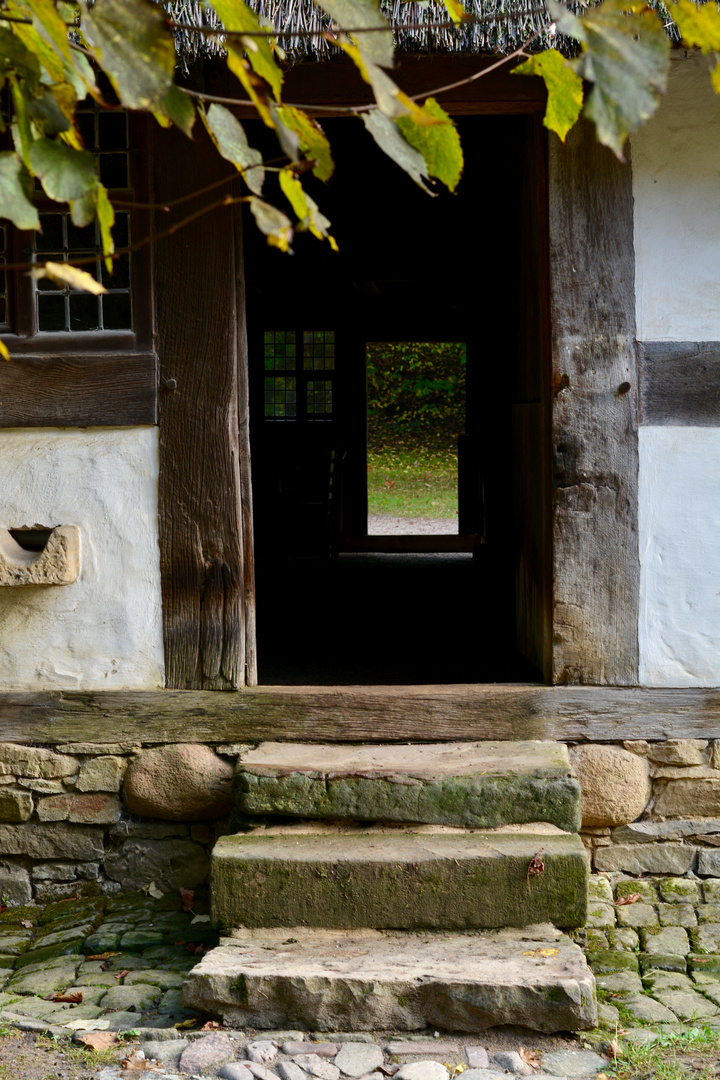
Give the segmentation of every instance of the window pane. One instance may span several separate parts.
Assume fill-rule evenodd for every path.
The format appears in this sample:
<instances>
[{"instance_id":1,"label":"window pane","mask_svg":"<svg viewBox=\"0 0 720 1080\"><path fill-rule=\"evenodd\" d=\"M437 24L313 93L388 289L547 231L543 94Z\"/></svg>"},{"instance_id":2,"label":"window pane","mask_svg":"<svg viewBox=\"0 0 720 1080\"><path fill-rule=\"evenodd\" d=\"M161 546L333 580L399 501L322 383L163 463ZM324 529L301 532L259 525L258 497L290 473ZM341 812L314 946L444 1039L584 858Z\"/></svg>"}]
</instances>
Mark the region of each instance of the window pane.
<instances>
[{"instance_id":1,"label":"window pane","mask_svg":"<svg viewBox=\"0 0 720 1080\"><path fill-rule=\"evenodd\" d=\"M71 293L69 297L70 327L72 331L91 331L100 329L98 297L88 293Z\"/></svg>"},{"instance_id":2,"label":"window pane","mask_svg":"<svg viewBox=\"0 0 720 1080\"><path fill-rule=\"evenodd\" d=\"M98 117L98 141L100 150L124 150L128 147L127 130L127 114L121 111L113 112L101 112Z\"/></svg>"},{"instance_id":3,"label":"window pane","mask_svg":"<svg viewBox=\"0 0 720 1080\"><path fill-rule=\"evenodd\" d=\"M106 330L117 330L132 329L131 297L129 293L110 293L102 298L103 323Z\"/></svg>"},{"instance_id":4,"label":"window pane","mask_svg":"<svg viewBox=\"0 0 720 1080\"><path fill-rule=\"evenodd\" d=\"M308 370L334 370L334 331L303 331L303 369Z\"/></svg>"},{"instance_id":5,"label":"window pane","mask_svg":"<svg viewBox=\"0 0 720 1080\"><path fill-rule=\"evenodd\" d=\"M264 331L264 370L296 370L296 336L294 331Z\"/></svg>"},{"instance_id":6,"label":"window pane","mask_svg":"<svg viewBox=\"0 0 720 1080\"><path fill-rule=\"evenodd\" d=\"M57 295L37 295L37 316L38 330L42 332L53 332L66 330L65 311L66 296L62 294Z\"/></svg>"},{"instance_id":7,"label":"window pane","mask_svg":"<svg viewBox=\"0 0 720 1080\"><path fill-rule=\"evenodd\" d=\"M63 214L41 214L40 219L42 231L35 234L35 251L51 251L64 248L63 225Z\"/></svg>"},{"instance_id":8,"label":"window pane","mask_svg":"<svg viewBox=\"0 0 720 1080\"><path fill-rule=\"evenodd\" d=\"M124 153L100 153L99 160L100 179L105 186L110 189L126 189L129 185L128 155Z\"/></svg>"}]
</instances>

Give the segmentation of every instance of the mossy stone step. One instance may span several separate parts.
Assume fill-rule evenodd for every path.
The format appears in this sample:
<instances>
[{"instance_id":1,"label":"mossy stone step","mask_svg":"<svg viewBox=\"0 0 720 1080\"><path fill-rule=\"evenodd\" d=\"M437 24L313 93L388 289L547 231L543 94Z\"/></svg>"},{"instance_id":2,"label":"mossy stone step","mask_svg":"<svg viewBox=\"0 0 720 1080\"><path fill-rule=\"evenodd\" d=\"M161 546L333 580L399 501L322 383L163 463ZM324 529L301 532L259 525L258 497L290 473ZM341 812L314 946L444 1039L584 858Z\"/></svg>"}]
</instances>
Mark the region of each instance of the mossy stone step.
<instances>
[{"instance_id":1,"label":"mossy stone step","mask_svg":"<svg viewBox=\"0 0 720 1080\"><path fill-rule=\"evenodd\" d=\"M240 755L235 775L234 794L236 821L249 815L270 815L341 820L410 822L483 828L543 821L573 833L580 828L580 784L572 775L565 745L546 741L484 742L401 745L345 745L265 743Z\"/></svg>"},{"instance_id":2,"label":"mossy stone step","mask_svg":"<svg viewBox=\"0 0 720 1080\"><path fill-rule=\"evenodd\" d=\"M597 1022L594 981L581 950L560 932L546 925L523 929L461 933L292 929L239 930L207 954L188 975L183 992L183 1005L221 1016L228 1027L268 1029L294 1027L309 1031L422 1030L429 1026L454 1031L479 1032L493 1026L511 1024L546 1032L593 1029Z\"/></svg>"},{"instance_id":3,"label":"mossy stone step","mask_svg":"<svg viewBox=\"0 0 720 1080\"><path fill-rule=\"evenodd\" d=\"M213 923L224 931L241 925L255 927L304 925L331 928L474 929L522 925L543 921L568 929L584 925L587 909L588 859L579 837L556 830L539 834L523 831L489 833L429 826L357 829L310 824L303 826L276 827L219 839L213 852L211 871ZM527 873L532 859L539 852L545 870L535 875Z\"/></svg>"}]
</instances>

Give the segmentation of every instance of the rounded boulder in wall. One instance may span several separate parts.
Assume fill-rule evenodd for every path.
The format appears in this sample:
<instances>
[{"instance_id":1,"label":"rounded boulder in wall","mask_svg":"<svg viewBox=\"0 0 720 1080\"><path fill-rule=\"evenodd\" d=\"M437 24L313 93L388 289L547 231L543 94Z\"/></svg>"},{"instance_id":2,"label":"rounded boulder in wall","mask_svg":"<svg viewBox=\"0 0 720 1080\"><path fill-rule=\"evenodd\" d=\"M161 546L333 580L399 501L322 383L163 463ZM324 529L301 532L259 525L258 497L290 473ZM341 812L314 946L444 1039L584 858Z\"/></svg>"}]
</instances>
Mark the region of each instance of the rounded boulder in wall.
<instances>
[{"instance_id":1,"label":"rounded boulder in wall","mask_svg":"<svg viewBox=\"0 0 720 1080\"><path fill-rule=\"evenodd\" d=\"M230 796L233 768L230 762L220 757L210 748L201 744L173 744L142 751L129 766L124 779L124 794L127 807L132 813L147 817L178 821L198 821L218 818L229 812L231 804Z\"/></svg>"},{"instance_id":2,"label":"rounded boulder in wall","mask_svg":"<svg viewBox=\"0 0 720 1080\"><path fill-rule=\"evenodd\" d=\"M570 748L570 762L581 784L582 796L582 825L591 827L617 826L635 821L645 808L651 798L651 785L649 765L646 758L613 745L592 744Z\"/></svg>"}]
</instances>

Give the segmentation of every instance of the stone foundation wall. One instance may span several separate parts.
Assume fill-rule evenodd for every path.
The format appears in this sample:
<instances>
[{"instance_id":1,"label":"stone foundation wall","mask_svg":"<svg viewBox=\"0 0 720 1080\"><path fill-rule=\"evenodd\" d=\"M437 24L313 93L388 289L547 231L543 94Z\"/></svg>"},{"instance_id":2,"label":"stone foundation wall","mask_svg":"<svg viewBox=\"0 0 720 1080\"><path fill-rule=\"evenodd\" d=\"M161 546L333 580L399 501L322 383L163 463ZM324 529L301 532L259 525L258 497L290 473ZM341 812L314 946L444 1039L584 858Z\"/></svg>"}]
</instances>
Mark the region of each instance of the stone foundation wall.
<instances>
[{"instance_id":1,"label":"stone foundation wall","mask_svg":"<svg viewBox=\"0 0 720 1080\"><path fill-rule=\"evenodd\" d=\"M597 872L617 872L634 875L653 874L681 875L691 873L706 877L720 876L720 740L671 739L661 742L627 741L617 744L586 744L571 748L570 757L583 789L583 822L581 835L592 858L592 869Z\"/></svg>"},{"instance_id":2,"label":"stone foundation wall","mask_svg":"<svg viewBox=\"0 0 720 1080\"><path fill-rule=\"evenodd\" d=\"M46 902L72 896L147 889L152 886L163 892L183 888L194 889L207 880L210 852L217 838L227 831L232 773L241 746L189 744L144 748L123 742L113 745L74 743L48 749L0 743L0 900L16 903Z\"/></svg>"},{"instance_id":3,"label":"stone foundation wall","mask_svg":"<svg viewBox=\"0 0 720 1080\"><path fill-rule=\"evenodd\" d=\"M236 758L246 745L168 744L149 748L127 743L113 744L73 743L47 749L0 743L0 898L19 903L154 887L162 891L196 888L207 880L210 853L218 837L227 832L231 784ZM651 743L641 741L571 746L570 756L583 788L583 837L595 873L720 877L720 741L674 739Z\"/></svg>"}]
</instances>

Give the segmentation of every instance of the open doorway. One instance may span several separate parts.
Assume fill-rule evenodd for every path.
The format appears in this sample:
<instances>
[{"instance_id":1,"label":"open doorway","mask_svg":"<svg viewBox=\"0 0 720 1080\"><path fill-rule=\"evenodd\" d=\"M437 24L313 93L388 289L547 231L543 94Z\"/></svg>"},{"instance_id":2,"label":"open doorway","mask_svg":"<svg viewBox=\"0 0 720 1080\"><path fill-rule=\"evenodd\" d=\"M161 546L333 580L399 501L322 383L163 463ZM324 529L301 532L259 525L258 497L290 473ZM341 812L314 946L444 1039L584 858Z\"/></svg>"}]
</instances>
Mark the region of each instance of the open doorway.
<instances>
[{"instance_id":1,"label":"open doorway","mask_svg":"<svg viewBox=\"0 0 720 1080\"><path fill-rule=\"evenodd\" d=\"M366 348L368 430L367 453L368 481L368 514L367 533L369 537L392 536L459 536L458 449L466 427L466 344L457 342L369 342Z\"/></svg>"},{"instance_id":2,"label":"open doorway","mask_svg":"<svg viewBox=\"0 0 720 1080\"><path fill-rule=\"evenodd\" d=\"M541 408L542 371L526 375L537 337L531 324L540 301L527 299L543 276L525 210L534 179L527 160L535 124L526 116L472 116L458 120L467 164L457 195L428 198L368 140L363 146L364 176L357 171L357 143L366 133L350 120L326 121L337 164L337 178L313 194L332 222L340 253L300 236L292 259L268 248L250 222L245 231L259 678L265 684L341 684L536 681L541 678L524 597L529 582L516 583L526 548L535 556L542 513L527 519L525 505L539 506L541 424L523 421L525 405ZM374 404L381 353L385 352L385 376L417 374L442 421L435 430L418 421L408 455L391 454L387 418ZM385 514L414 522L393 532L378 531L377 518ZM541 590L545 565L536 557L530 586ZM381 498L404 486L408 513L398 503ZM437 468L425 467L436 452Z\"/></svg>"}]
</instances>

